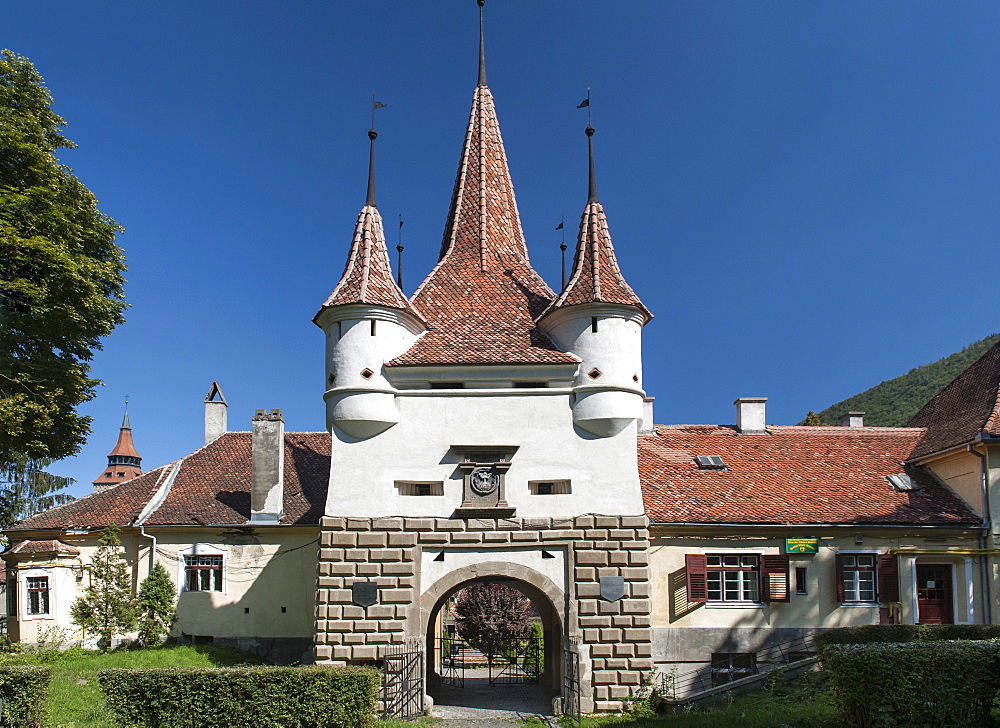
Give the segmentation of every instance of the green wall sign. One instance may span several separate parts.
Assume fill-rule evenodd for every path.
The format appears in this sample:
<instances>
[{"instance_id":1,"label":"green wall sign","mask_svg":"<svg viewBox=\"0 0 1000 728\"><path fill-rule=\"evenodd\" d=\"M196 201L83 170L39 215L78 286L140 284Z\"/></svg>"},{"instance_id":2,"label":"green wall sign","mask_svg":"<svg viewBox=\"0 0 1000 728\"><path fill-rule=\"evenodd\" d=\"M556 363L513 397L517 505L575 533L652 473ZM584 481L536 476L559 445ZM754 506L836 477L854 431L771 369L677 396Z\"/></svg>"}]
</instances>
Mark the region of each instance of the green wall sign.
<instances>
[{"instance_id":1,"label":"green wall sign","mask_svg":"<svg viewBox=\"0 0 1000 728\"><path fill-rule=\"evenodd\" d=\"M818 554L819 538L785 538L785 553L792 554Z\"/></svg>"}]
</instances>

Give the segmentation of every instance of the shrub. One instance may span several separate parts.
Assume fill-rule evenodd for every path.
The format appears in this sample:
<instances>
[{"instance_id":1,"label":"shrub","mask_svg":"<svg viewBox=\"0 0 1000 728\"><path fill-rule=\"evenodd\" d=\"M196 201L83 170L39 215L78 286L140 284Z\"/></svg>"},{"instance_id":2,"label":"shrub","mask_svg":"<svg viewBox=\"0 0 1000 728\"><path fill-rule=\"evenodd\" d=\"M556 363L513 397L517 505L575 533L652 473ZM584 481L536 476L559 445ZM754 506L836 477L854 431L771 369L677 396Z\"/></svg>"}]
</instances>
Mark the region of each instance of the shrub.
<instances>
[{"instance_id":1,"label":"shrub","mask_svg":"<svg viewBox=\"0 0 1000 728\"><path fill-rule=\"evenodd\" d=\"M926 726L937 728L987 724L992 701L996 693L1000 671L1000 643L992 641L927 641L906 643L828 644L823 649L824 668L829 671L839 712L845 721L860 728L888 728L892 726Z\"/></svg>"},{"instance_id":2,"label":"shrub","mask_svg":"<svg viewBox=\"0 0 1000 728\"><path fill-rule=\"evenodd\" d=\"M840 628L817 632L814 640L821 650L828 645L851 644L920 642L946 640L975 640L1000 639L1000 625L871 625Z\"/></svg>"},{"instance_id":3,"label":"shrub","mask_svg":"<svg viewBox=\"0 0 1000 728\"><path fill-rule=\"evenodd\" d=\"M0 698L3 702L0 724L3 728L39 728L44 724L49 685L51 678L51 668L47 666L1 666L0 671Z\"/></svg>"},{"instance_id":4,"label":"shrub","mask_svg":"<svg viewBox=\"0 0 1000 728\"><path fill-rule=\"evenodd\" d=\"M135 670L116 669L99 671L98 677L108 705L120 725L142 728L247 728L263 726L277 726L292 728L364 728L373 724L381 677L375 669L358 667L336 668L312 667L262 667L258 668L212 668Z\"/></svg>"}]
</instances>

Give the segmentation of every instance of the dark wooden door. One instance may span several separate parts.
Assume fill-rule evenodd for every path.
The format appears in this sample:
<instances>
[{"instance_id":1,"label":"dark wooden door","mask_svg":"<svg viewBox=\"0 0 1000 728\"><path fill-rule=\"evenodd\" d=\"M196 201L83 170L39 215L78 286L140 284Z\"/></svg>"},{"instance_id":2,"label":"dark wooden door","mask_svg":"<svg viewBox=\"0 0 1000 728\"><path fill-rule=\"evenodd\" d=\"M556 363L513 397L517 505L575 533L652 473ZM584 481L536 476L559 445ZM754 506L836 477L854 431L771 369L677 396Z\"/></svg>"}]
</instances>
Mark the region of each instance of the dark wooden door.
<instances>
[{"instance_id":1,"label":"dark wooden door","mask_svg":"<svg viewBox=\"0 0 1000 728\"><path fill-rule=\"evenodd\" d=\"M953 624L953 606L951 570L951 565L931 564L918 564L916 569L918 604L918 622L922 624Z\"/></svg>"}]
</instances>

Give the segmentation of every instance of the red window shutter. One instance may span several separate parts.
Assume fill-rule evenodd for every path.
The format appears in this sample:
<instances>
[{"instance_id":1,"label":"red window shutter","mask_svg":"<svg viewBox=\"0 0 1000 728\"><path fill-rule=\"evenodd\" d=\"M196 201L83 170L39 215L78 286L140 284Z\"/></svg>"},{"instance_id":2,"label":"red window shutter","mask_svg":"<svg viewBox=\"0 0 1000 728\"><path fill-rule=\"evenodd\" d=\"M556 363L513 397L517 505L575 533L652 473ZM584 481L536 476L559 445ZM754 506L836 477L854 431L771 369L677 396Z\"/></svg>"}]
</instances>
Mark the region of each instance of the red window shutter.
<instances>
[{"instance_id":1,"label":"red window shutter","mask_svg":"<svg viewBox=\"0 0 1000 728\"><path fill-rule=\"evenodd\" d=\"M846 600L844 582L844 573L843 556L839 552L836 556L835 583L837 598L838 602L842 603Z\"/></svg>"},{"instance_id":2,"label":"red window shutter","mask_svg":"<svg viewBox=\"0 0 1000 728\"><path fill-rule=\"evenodd\" d=\"M707 556L698 554L685 554L687 597L688 603L703 603L708 601L707 588Z\"/></svg>"},{"instance_id":3,"label":"red window shutter","mask_svg":"<svg viewBox=\"0 0 1000 728\"><path fill-rule=\"evenodd\" d=\"M790 601L789 574L789 557L783 553L778 555L763 555L761 561L761 567L762 593L764 602L786 602Z\"/></svg>"},{"instance_id":4,"label":"red window shutter","mask_svg":"<svg viewBox=\"0 0 1000 728\"><path fill-rule=\"evenodd\" d=\"M900 601L899 578L898 557L892 553L891 555L879 555L877 561L878 577L878 600L884 603Z\"/></svg>"}]
</instances>

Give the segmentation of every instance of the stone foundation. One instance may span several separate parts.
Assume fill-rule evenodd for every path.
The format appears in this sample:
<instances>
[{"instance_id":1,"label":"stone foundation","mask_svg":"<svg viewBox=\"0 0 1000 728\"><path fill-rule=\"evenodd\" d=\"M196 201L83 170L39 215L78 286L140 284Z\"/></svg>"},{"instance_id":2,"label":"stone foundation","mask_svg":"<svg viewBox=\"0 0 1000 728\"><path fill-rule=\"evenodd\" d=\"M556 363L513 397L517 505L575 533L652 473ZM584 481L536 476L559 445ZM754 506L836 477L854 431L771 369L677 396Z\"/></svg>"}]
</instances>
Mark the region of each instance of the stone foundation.
<instances>
[{"instance_id":1,"label":"stone foundation","mask_svg":"<svg viewBox=\"0 0 1000 728\"><path fill-rule=\"evenodd\" d=\"M561 638L580 655L582 708L587 712L621 710L619 699L629 696L653 667L648 558L648 521L646 517L588 515L569 518L456 519L422 518L324 518L321 525L314 656L317 663L375 662L383 657L387 645L426 637L433 608L445 595L466 582L496 577L517 579L549 599L560 620ZM422 583L421 564L442 552L475 556L473 565L458 566L434 583ZM565 572L556 581L526 566L510 563L547 549L565 556ZM371 581L378 586L377 602L366 608L353 604L352 584ZM624 596L610 602L601 596L601 577L620 577L624 583Z\"/></svg>"}]
</instances>

